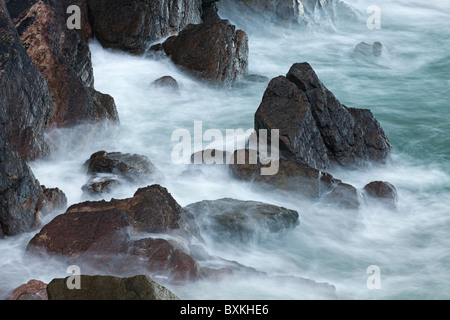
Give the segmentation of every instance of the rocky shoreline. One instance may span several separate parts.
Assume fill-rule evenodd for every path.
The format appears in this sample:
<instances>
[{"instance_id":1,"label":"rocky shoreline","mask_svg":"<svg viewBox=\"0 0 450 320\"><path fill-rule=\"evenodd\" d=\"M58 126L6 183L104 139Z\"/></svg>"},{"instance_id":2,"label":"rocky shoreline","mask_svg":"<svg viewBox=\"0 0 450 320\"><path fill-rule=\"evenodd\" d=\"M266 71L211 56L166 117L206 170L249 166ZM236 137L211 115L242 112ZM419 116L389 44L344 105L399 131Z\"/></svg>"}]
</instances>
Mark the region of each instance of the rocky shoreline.
<instances>
[{"instance_id":1,"label":"rocky shoreline","mask_svg":"<svg viewBox=\"0 0 450 320\"><path fill-rule=\"evenodd\" d=\"M37 233L27 246L26 255L59 257L71 264L97 269L116 276L82 277L98 289L77 296L64 289L64 279L56 279L48 284L35 279L14 290L8 297L13 300L78 299L179 299L175 295L143 274L162 279L163 284L177 284L204 279L231 279L236 275L261 275L260 271L228 260L210 256L203 247L203 237L212 235L225 241L256 242L272 235L282 236L301 224L298 212L266 203L231 199L198 202L182 207L163 186L156 184L144 185L161 173L147 157L137 154L124 154L115 150L99 151L86 160L87 183L82 188L88 198L97 196L100 200L68 205L66 195L56 186L41 186L29 166L29 162L50 156L52 143L46 137L53 128L71 128L88 123L93 137L104 125L120 127L120 117L113 97L96 91L89 42L94 37L105 47L135 55L164 54L184 72L208 85L226 88L248 76L249 36L221 17L215 0L152 1L90 0L63 1L51 0L0 0L0 188L0 239L33 231ZM259 107L255 106L254 129L279 130L280 159L278 173L270 176L261 175L262 162L259 153L256 163L228 164L229 177L262 188L287 193L337 208L357 211L362 202L381 202L392 208L396 207L397 195L394 185L381 181L369 182L362 191L334 177L328 171L338 166L350 170L372 164L382 165L390 156L391 146L380 124L369 110L344 106L325 86L308 62L294 63L286 75L271 79ZM321 14L334 15L351 10L341 1L296 1L288 5L283 1L259 0L222 0L224 4L233 1L263 15L272 15L290 23L304 23ZM74 3L81 8L83 28L73 30L66 27L66 8ZM133 185L138 189L132 198L101 200L103 196L125 183ZM335 297L335 287L298 277L307 286L323 288L330 297ZM56 217L44 226L41 219L51 213ZM240 151L248 156L251 150L239 150L229 157L236 159ZM176 80L170 78L169 86L177 90ZM126 286L126 291L110 291ZM164 80L155 83L164 86Z\"/></svg>"}]
</instances>

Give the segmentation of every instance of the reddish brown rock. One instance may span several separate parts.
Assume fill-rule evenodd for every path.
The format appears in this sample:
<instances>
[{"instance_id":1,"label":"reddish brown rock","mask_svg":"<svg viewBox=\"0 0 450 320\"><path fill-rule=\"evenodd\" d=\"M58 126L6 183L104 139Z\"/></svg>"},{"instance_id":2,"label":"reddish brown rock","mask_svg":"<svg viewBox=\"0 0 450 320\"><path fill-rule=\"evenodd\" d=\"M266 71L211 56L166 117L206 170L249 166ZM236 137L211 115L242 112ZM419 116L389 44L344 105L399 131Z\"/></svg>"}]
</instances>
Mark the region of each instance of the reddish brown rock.
<instances>
[{"instance_id":1,"label":"reddish brown rock","mask_svg":"<svg viewBox=\"0 0 450 320\"><path fill-rule=\"evenodd\" d=\"M364 187L364 191L367 196L373 199L375 199L391 207L395 208L398 200L398 195L395 186L388 182L382 181L375 181L368 184Z\"/></svg>"},{"instance_id":2,"label":"reddish brown rock","mask_svg":"<svg viewBox=\"0 0 450 320\"><path fill-rule=\"evenodd\" d=\"M145 238L138 240L133 240L132 236L140 234L157 233L163 233L169 236L181 237L188 242L194 237L199 237L198 229L191 214L178 205L165 188L156 185L140 189L135 193L134 197L129 199L80 203L72 206L63 214L56 217L32 238L27 248L28 252L36 254L44 253L66 257L70 263L84 263L105 270L126 274L146 270L154 274L170 276L172 280L176 282L196 279L198 275L198 265L187 249L185 249L173 242L161 239Z\"/></svg>"},{"instance_id":3,"label":"reddish brown rock","mask_svg":"<svg viewBox=\"0 0 450 320\"><path fill-rule=\"evenodd\" d=\"M20 286L12 291L9 295L8 300L48 300L47 290L47 284L41 281L37 280L30 280L29 282Z\"/></svg>"},{"instance_id":4,"label":"reddish brown rock","mask_svg":"<svg viewBox=\"0 0 450 320\"><path fill-rule=\"evenodd\" d=\"M60 1L33 1L20 6L17 1L12 1L7 5L15 15L13 19L20 36L22 42L33 62L45 78L53 99L53 114L47 126L66 127L85 122L97 122L107 120L118 121L116 108L111 97L105 101L104 96L93 89L93 75L89 49L86 43L75 30L69 30L66 25L66 9Z\"/></svg>"}]
</instances>

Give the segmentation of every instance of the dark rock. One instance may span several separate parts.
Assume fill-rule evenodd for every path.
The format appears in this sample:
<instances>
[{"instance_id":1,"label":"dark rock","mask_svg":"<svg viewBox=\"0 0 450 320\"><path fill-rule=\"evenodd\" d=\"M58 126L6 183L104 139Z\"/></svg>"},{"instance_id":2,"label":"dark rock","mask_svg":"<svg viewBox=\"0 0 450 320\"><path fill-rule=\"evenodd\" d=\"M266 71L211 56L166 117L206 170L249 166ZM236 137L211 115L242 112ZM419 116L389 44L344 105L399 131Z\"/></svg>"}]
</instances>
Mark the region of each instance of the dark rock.
<instances>
[{"instance_id":1,"label":"dark rock","mask_svg":"<svg viewBox=\"0 0 450 320\"><path fill-rule=\"evenodd\" d=\"M280 151L285 157L318 169L328 169L338 165L349 168L356 168L371 162L384 162L391 151L391 146L380 124L369 110L348 108L340 103L335 97L320 81L314 71L308 63L297 63L292 66L286 77L279 76L271 81L264 95L263 100L255 115L255 129L280 129Z\"/></svg>"},{"instance_id":2,"label":"dark rock","mask_svg":"<svg viewBox=\"0 0 450 320\"><path fill-rule=\"evenodd\" d=\"M38 213L46 207L46 198L39 183L34 176L31 170L27 164L13 148L0 132L0 229L2 229L2 234L9 236L20 234L19 233L32 231L39 223Z\"/></svg>"},{"instance_id":3,"label":"dark rock","mask_svg":"<svg viewBox=\"0 0 450 320\"><path fill-rule=\"evenodd\" d=\"M1 132L25 160L34 160L48 154L50 149L45 141L44 136L49 120L52 115L52 102L50 93L44 78L28 56L26 51L22 45L14 25L8 13L4 0L0 4L0 114Z\"/></svg>"},{"instance_id":4,"label":"dark rock","mask_svg":"<svg viewBox=\"0 0 450 320\"><path fill-rule=\"evenodd\" d=\"M247 74L248 64L248 38L245 32L241 30L237 30L224 19L217 23L207 24L189 25L176 36L169 37L161 46L175 64L200 79L215 85L231 85L234 81L243 77Z\"/></svg>"},{"instance_id":5,"label":"dark rock","mask_svg":"<svg viewBox=\"0 0 450 320\"><path fill-rule=\"evenodd\" d=\"M33 5L24 8L16 5L16 1L12 1L8 7L14 7L15 16L13 17L15 25L20 32L20 38L33 62L45 78L53 100L53 114L47 126L67 127L87 122L100 122L106 120L118 122L116 107L111 98L105 100L98 92L93 89L93 76L89 48L87 44L75 30L69 30L66 25L66 8L61 1L37 1L33 0L28 3ZM45 37L42 37L42 30L45 30Z\"/></svg>"},{"instance_id":6,"label":"dark rock","mask_svg":"<svg viewBox=\"0 0 450 320\"><path fill-rule=\"evenodd\" d=\"M231 241L238 240L243 242L247 242L254 239L258 240L266 236L271 233L281 233L294 228L299 224L298 220L299 216L296 211L264 203L253 201L244 201L226 198L212 201L202 201L188 205L185 209L190 211L194 216L202 231L211 235L215 239L219 241Z\"/></svg>"},{"instance_id":7,"label":"dark rock","mask_svg":"<svg viewBox=\"0 0 450 320\"><path fill-rule=\"evenodd\" d=\"M90 159L86 161L84 165L90 178L86 184L82 188L88 195L99 195L103 193L109 193L118 187L123 183L141 184L145 182L150 178L158 176L160 173L146 156L134 154L125 154L118 152L109 153L105 151L100 151L91 155Z\"/></svg>"},{"instance_id":8,"label":"dark rock","mask_svg":"<svg viewBox=\"0 0 450 320\"><path fill-rule=\"evenodd\" d=\"M8 300L48 300L47 290L47 284L41 281L37 280L30 280L29 282L20 286L12 291L9 295Z\"/></svg>"},{"instance_id":9,"label":"dark rock","mask_svg":"<svg viewBox=\"0 0 450 320\"><path fill-rule=\"evenodd\" d=\"M388 182L380 181L375 181L368 184L364 187L364 191L367 196L373 199L375 199L385 204L390 207L395 208L397 203L398 198L398 194L395 186Z\"/></svg>"},{"instance_id":10,"label":"dark rock","mask_svg":"<svg viewBox=\"0 0 450 320\"><path fill-rule=\"evenodd\" d=\"M180 300L177 296L167 289L154 281L149 277L145 275L139 275L127 278L122 278L111 276L104 276L98 275L94 276L80 275L80 279L81 289L73 290L68 289L67 285L68 277L64 279L54 279L47 285L48 300Z\"/></svg>"},{"instance_id":11,"label":"dark rock","mask_svg":"<svg viewBox=\"0 0 450 320\"><path fill-rule=\"evenodd\" d=\"M174 90L179 89L179 87L178 83L173 77L169 76L163 76L163 77L156 79L152 84L153 86L163 88L176 89Z\"/></svg>"},{"instance_id":12,"label":"dark rock","mask_svg":"<svg viewBox=\"0 0 450 320\"><path fill-rule=\"evenodd\" d=\"M191 23L201 23L202 7L202 0L164 0L160 1L146 0L89 0L89 6L92 24L92 28L96 37L104 47L123 50L131 53L138 54L144 53L150 43L176 33L184 28Z\"/></svg>"},{"instance_id":13,"label":"dark rock","mask_svg":"<svg viewBox=\"0 0 450 320\"><path fill-rule=\"evenodd\" d=\"M357 191L354 187L344 183L340 180L335 178L329 173L286 159L280 158L278 162L278 170L276 174L266 175L261 175L261 169L264 165L261 162L257 153L257 164L252 164L249 162L250 156L249 150L237 150L233 156L236 161L237 153L241 151L245 151L245 163L240 164L236 162L230 165L230 171L232 176L237 179L252 182L264 190L293 192L298 195L310 199L322 199L327 202L340 207L352 209L359 207L359 196Z\"/></svg>"}]
</instances>

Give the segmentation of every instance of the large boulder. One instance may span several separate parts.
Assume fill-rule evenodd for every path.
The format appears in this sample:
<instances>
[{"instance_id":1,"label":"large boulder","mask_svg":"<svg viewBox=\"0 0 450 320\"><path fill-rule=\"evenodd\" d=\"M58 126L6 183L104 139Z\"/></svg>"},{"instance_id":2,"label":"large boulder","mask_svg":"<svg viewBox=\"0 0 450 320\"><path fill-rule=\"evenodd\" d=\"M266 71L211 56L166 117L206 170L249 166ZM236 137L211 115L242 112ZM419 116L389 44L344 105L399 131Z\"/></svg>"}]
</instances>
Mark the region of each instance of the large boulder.
<instances>
[{"instance_id":1,"label":"large boulder","mask_svg":"<svg viewBox=\"0 0 450 320\"><path fill-rule=\"evenodd\" d=\"M94 34L101 44L105 47L123 50L135 54L140 54L144 53L150 43L176 33L180 31L189 24L194 23L201 23L202 7L202 0L163 0L159 1L147 0L89 0L89 11L92 23L91 24Z\"/></svg>"},{"instance_id":2,"label":"large boulder","mask_svg":"<svg viewBox=\"0 0 450 320\"><path fill-rule=\"evenodd\" d=\"M144 270L153 274L168 276L175 282L198 279L200 267L191 255L186 243L200 237L198 227L193 219L192 214L182 208L173 198L166 189L158 185L139 189L132 198L119 200L88 202L73 205L63 214L56 217L36 234L27 246L27 251L39 255L43 253L66 258L71 264L84 265L123 274L128 274ZM149 234L161 234L162 238L149 236Z\"/></svg>"},{"instance_id":3,"label":"large boulder","mask_svg":"<svg viewBox=\"0 0 450 320\"><path fill-rule=\"evenodd\" d=\"M244 31L238 30L226 20L221 20L213 9L205 20L207 22L200 24L190 24L177 35L169 38L163 43L161 47L174 63L194 76L208 83L215 85L231 85L233 82L242 78L247 74L248 68L248 36Z\"/></svg>"},{"instance_id":4,"label":"large boulder","mask_svg":"<svg viewBox=\"0 0 450 320\"><path fill-rule=\"evenodd\" d=\"M53 112L47 127L66 127L86 122L98 122L106 120L117 122L118 116L115 104L111 97L102 94L93 89L94 83L90 51L88 45L76 31L68 29L65 22L67 16L63 2L51 0L43 1L32 0L25 3L15 0L11 0L8 4L8 9L15 14L12 17L20 36L22 42L33 62L45 78L53 100Z\"/></svg>"},{"instance_id":5,"label":"large boulder","mask_svg":"<svg viewBox=\"0 0 450 320\"><path fill-rule=\"evenodd\" d=\"M260 240L273 233L281 234L295 227L299 224L298 220L299 216L297 211L292 210L277 206L255 201L245 201L227 198L222 199L201 201L189 205L184 208L190 211L194 216L202 231L202 234L207 233L217 241L235 241L246 242L254 240Z\"/></svg>"},{"instance_id":6,"label":"large boulder","mask_svg":"<svg viewBox=\"0 0 450 320\"><path fill-rule=\"evenodd\" d=\"M255 116L255 128L257 132L261 129L279 129L280 137L280 151L287 158L319 170L328 169L338 165L349 168L357 168L371 162L384 162L390 153L391 146L387 137L379 122L375 118L370 110L362 109L348 108L340 103L336 97L323 85L312 68L308 63L295 63L285 77L281 76L274 79L270 82Z\"/></svg>"},{"instance_id":7,"label":"large boulder","mask_svg":"<svg viewBox=\"0 0 450 320\"><path fill-rule=\"evenodd\" d=\"M0 132L0 228L1 230L0 235L12 236L25 232L30 232L40 225L40 216L57 209L62 209L66 204L66 200L65 195L58 189L49 189L42 187L27 164Z\"/></svg>"},{"instance_id":8,"label":"large boulder","mask_svg":"<svg viewBox=\"0 0 450 320\"><path fill-rule=\"evenodd\" d=\"M0 0L0 119L1 127L0 131L25 160L34 160L48 154L49 148L44 138L45 131L52 115L52 102L50 93L45 79L33 63L22 44L9 14L4 0Z\"/></svg>"},{"instance_id":9,"label":"large boulder","mask_svg":"<svg viewBox=\"0 0 450 320\"><path fill-rule=\"evenodd\" d=\"M145 275L137 275L132 277L124 278L109 276L98 275L94 276L86 275L80 275L79 279L81 288L72 290L67 287L67 282L70 278L60 279L54 279L48 284L47 288L48 300L180 300L177 296L168 289L152 280L151 278Z\"/></svg>"}]
</instances>

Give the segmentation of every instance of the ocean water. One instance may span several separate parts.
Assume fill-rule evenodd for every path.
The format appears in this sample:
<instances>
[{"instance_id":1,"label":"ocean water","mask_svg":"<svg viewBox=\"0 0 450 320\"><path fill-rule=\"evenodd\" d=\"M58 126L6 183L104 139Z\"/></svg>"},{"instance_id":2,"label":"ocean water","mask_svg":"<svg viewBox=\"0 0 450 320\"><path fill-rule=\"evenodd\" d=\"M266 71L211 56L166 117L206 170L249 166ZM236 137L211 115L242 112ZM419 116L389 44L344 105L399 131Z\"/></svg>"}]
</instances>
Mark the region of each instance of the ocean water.
<instances>
[{"instance_id":1,"label":"ocean water","mask_svg":"<svg viewBox=\"0 0 450 320\"><path fill-rule=\"evenodd\" d=\"M78 144L80 129L54 132L48 137L56 141L58 149L51 158L31 163L35 176L48 187L57 186L65 192L71 205L84 200L81 189L87 178L82 166L92 153L101 150L126 152L146 155L163 174L162 178L148 182L162 184L182 206L202 200L212 200L227 197L236 199L261 201L297 210L301 225L283 235L271 237L265 241L239 245L215 241L205 234L205 248L211 255L234 261L266 273L266 276L238 277L230 281L205 281L170 288L183 299L328 299L318 290L305 290L296 281L280 280L283 276L305 278L334 285L339 299L450 299L450 171L450 119L448 111L450 107L450 2L445 0L429 2L401 0L377 3L380 10L380 29L368 29L366 21L372 15L366 12L372 0L347 1L358 14L358 21L321 21L319 26L302 28L263 21L256 16L246 17L237 14L232 6L221 5L220 14L249 34L249 73L265 76L258 81L245 81L224 89L208 87L183 73L166 58L138 57L103 49L95 40L90 43L95 77L95 89L114 96L120 117L120 127L98 134L88 143ZM286 74L292 64L305 61L310 63L323 83L345 106L371 109L383 127L393 147L392 155L386 165L369 167L354 171L338 170L331 172L334 176L360 189L373 180L389 181L396 186L399 196L398 207L395 211L375 204L364 204L357 214L316 203L305 202L295 195L257 190L248 184L230 179L225 166L210 168L199 167L197 174L186 174L187 166L173 164L171 153L177 142L170 139L175 129L186 129L194 133L194 121L202 121L203 129L219 129L225 135L226 129L253 129L253 119L269 80L274 77ZM31 279L47 280L67 276L65 263L55 260L24 260L25 246L35 233L0 240L0 295L5 296L8 291ZM370 44L378 40L383 46L382 57L354 56L354 46L363 41ZM177 92L149 86L156 78L172 75L181 85ZM381 288L369 289L367 267L379 266ZM136 186L125 186L104 199L131 197L136 190ZM220 147L221 140L214 145Z\"/></svg>"}]
</instances>

